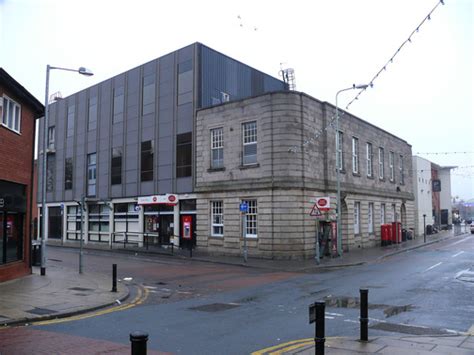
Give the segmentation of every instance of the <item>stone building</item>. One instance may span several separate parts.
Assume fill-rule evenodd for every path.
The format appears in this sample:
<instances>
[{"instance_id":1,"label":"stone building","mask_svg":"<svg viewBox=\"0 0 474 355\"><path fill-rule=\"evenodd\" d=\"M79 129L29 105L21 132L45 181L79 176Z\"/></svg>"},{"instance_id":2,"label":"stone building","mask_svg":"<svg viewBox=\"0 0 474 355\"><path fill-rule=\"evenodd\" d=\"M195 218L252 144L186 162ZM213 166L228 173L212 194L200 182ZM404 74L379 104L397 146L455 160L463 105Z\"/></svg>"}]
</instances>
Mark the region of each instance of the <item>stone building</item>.
<instances>
[{"instance_id":1,"label":"stone building","mask_svg":"<svg viewBox=\"0 0 474 355\"><path fill-rule=\"evenodd\" d=\"M319 227L336 219L336 155L335 130L327 129L333 121L336 107L326 102L322 102L303 93L287 91L265 94L216 106L198 111L196 123L196 156L195 191L197 195L197 247L210 253L233 255L241 255L245 238L249 256L286 259L314 257L317 222L310 214L316 198L326 196L330 198L331 210L319 217ZM380 245L381 224L401 221L403 229L414 228L414 206L411 147L407 142L347 112L341 111L338 149L342 203L342 240L344 252ZM241 203L248 205L248 212L243 220L239 209Z\"/></svg>"},{"instance_id":2,"label":"stone building","mask_svg":"<svg viewBox=\"0 0 474 355\"><path fill-rule=\"evenodd\" d=\"M141 246L146 236L162 244L193 243L196 219L194 184L195 113L198 109L271 91L286 90L287 84L199 43L193 43L78 92L53 103L49 107L47 147L46 206L45 210L46 236L50 243L76 243L80 240L82 224L85 243L108 245L125 240ZM43 186L42 157L39 161L39 185ZM42 201L42 190L38 189L38 201ZM82 212L79 203L82 199L86 208ZM44 137L40 136L40 148Z\"/></svg>"}]
</instances>

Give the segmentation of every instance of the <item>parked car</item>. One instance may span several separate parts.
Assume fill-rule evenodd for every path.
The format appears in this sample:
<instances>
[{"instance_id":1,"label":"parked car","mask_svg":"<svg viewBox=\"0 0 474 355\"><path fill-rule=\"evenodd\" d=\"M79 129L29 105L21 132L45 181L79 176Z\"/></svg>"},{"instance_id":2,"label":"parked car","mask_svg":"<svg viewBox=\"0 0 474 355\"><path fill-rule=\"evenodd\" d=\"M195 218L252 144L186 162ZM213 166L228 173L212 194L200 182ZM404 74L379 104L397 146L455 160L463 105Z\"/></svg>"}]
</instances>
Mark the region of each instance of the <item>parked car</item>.
<instances>
[{"instance_id":1,"label":"parked car","mask_svg":"<svg viewBox=\"0 0 474 355\"><path fill-rule=\"evenodd\" d=\"M474 222L471 222L470 227L471 234L474 234Z\"/></svg>"}]
</instances>

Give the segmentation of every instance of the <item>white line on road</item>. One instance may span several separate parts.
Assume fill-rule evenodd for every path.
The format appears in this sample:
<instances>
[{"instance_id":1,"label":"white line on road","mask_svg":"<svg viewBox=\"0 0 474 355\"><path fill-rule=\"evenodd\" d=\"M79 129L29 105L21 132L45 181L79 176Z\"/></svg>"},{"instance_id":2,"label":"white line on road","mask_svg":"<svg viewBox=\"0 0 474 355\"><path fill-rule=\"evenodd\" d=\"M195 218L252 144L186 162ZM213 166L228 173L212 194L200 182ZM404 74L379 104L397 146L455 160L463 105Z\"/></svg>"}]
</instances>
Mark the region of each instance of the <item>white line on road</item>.
<instances>
[{"instance_id":1,"label":"white line on road","mask_svg":"<svg viewBox=\"0 0 474 355\"><path fill-rule=\"evenodd\" d=\"M461 243L469 239L471 237L467 237L463 239L453 243L448 246L453 246L457 244Z\"/></svg>"},{"instance_id":2,"label":"white line on road","mask_svg":"<svg viewBox=\"0 0 474 355\"><path fill-rule=\"evenodd\" d=\"M437 267L443 263L441 262L438 263L430 267L423 271L424 272L426 272Z\"/></svg>"},{"instance_id":3,"label":"white line on road","mask_svg":"<svg viewBox=\"0 0 474 355\"><path fill-rule=\"evenodd\" d=\"M360 322L350 319L345 319L344 322L358 323Z\"/></svg>"},{"instance_id":4,"label":"white line on road","mask_svg":"<svg viewBox=\"0 0 474 355\"><path fill-rule=\"evenodd\" d=\"M456 279L463 274L469 272L470 269L467 269L463 270L457 273L455 277Z\"/></svg>"},{"instance_id":5,"label":"white line on road","mask_svg":"<svg viewBox=\"0 0 474 355\"><path fill-rule=\"evenodd\" d=\"M336 313L326 312L327 315L334 316L339 316L339 317L344 315L342 314Z\"/></svg>"},{"instance_id":6,"label":"white line on road","mask_svg":"<svg viewBox=\"0 0 474 355\"><path fill-rule=\"evenodd\" d=\"M457 253L453 255L452 256L452 257L456 257L464 253L464 251L461 251Z\"/></svg>"},{"instance_id":7,"label":"white line on road","mask_svg":"<svg viewBox=\"0 0 474 355\"><path fill-rule=\"evenodd\" d=\"M325 319L334 319L334 317L329 316L325 316Z\"/></svg>"}]
</instances>

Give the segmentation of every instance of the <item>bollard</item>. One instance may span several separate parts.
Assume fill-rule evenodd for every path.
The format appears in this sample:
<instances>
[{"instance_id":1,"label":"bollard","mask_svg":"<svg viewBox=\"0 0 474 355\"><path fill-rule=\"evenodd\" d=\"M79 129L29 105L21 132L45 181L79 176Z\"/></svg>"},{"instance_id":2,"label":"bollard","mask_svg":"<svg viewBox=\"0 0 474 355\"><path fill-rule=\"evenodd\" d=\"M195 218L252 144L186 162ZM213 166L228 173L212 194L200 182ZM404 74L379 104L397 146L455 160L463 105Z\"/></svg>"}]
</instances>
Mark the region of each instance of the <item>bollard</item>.
<instances>
[{"instance_id":1,"label":"bollard","mask_svg":"<svg viewBox=\"0 0 474 355\"><path fill-rule=\"evenodd\" d=\"M360 340L363 341L368 341L368 289L360 289Z\"/></svg>"},{"instance_id":2,"label":"bollard","mask_svg":"<svg viewBox=\"0 0 474 355\"><path fill-rule=\"evenodd\" d=\"M147 353L147 347L148 333L138 331L134 331L136 332L130 333L131 349L131 354L134 355L146 355Z\"/></svg>"},{"instance_id":3,"label":"bollard","mask_svg":"<svg viewBox=\"0 0 474 355\"><path fill-rule=\"evenodd\" d=\"M113 264L112 282L112 288L111 292L117 292L117 264Z\"/></svg>"},{"instance_id":4,"label":"bollard","mask_svg":"<svg viewBox=\"0 0 474 355\"><path fill-rule=\"evenodd\" d=\"M315 345L315 355L324 355L325 331L325 301L319 301L315 303L315 313L316 317L315 326L315 339L314 337Z\"/></svg>"}]
</instances>

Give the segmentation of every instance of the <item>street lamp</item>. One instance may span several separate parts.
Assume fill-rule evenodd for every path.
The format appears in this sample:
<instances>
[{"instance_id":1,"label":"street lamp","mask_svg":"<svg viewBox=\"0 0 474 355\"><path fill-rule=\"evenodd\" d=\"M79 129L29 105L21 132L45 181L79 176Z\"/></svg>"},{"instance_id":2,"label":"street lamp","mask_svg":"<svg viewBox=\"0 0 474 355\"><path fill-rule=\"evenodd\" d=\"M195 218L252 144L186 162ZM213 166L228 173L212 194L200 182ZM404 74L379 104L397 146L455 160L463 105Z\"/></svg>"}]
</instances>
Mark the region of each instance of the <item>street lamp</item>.
<instances>
[{"instance_id":1,"label":"street lamp","mask_svg":"<svg viewBox=\"0 0 474 355\"><path fill-rule=\"evenodd\" d=\"M338 102L338 95L342 92L355 89L365 89L370 86L365 84L359 85L353 84L351 87L339 90L336 94L335 120L335 126L336 124L335 133L336 167L337 195L337 202L336 200L337 208L337 252L338 256L342 256L342 246L341 223L341 218L342 210L341 206L340 185L340 171L342 168L342 153L340 158L338 149L341 142L339 142L339 125ZM340 147L341 151L342 152L342 147Z\"/></svg>"},{"instance_id":2,"label":"street lamp","mask_svg":"<svg viewBox=\"0 0 474 355\"><path fill-rule=\"evenodd\" d=\"M42 207L41 226L42 230L41 237L41 274L42 276L46 275L46 245L45 241L46 229L46 199L47 181L46 177L47 173L47 167L48 127L49 109L48 105L49 93L49 80L50 70L54 69L75 72L87 76L92 76L93 72L83 66L77 69L73 69L58 67L47 65L46 70L45 102L45 108L43 136L43 158L42 181Z\"/></svg>"}]
</instances>

